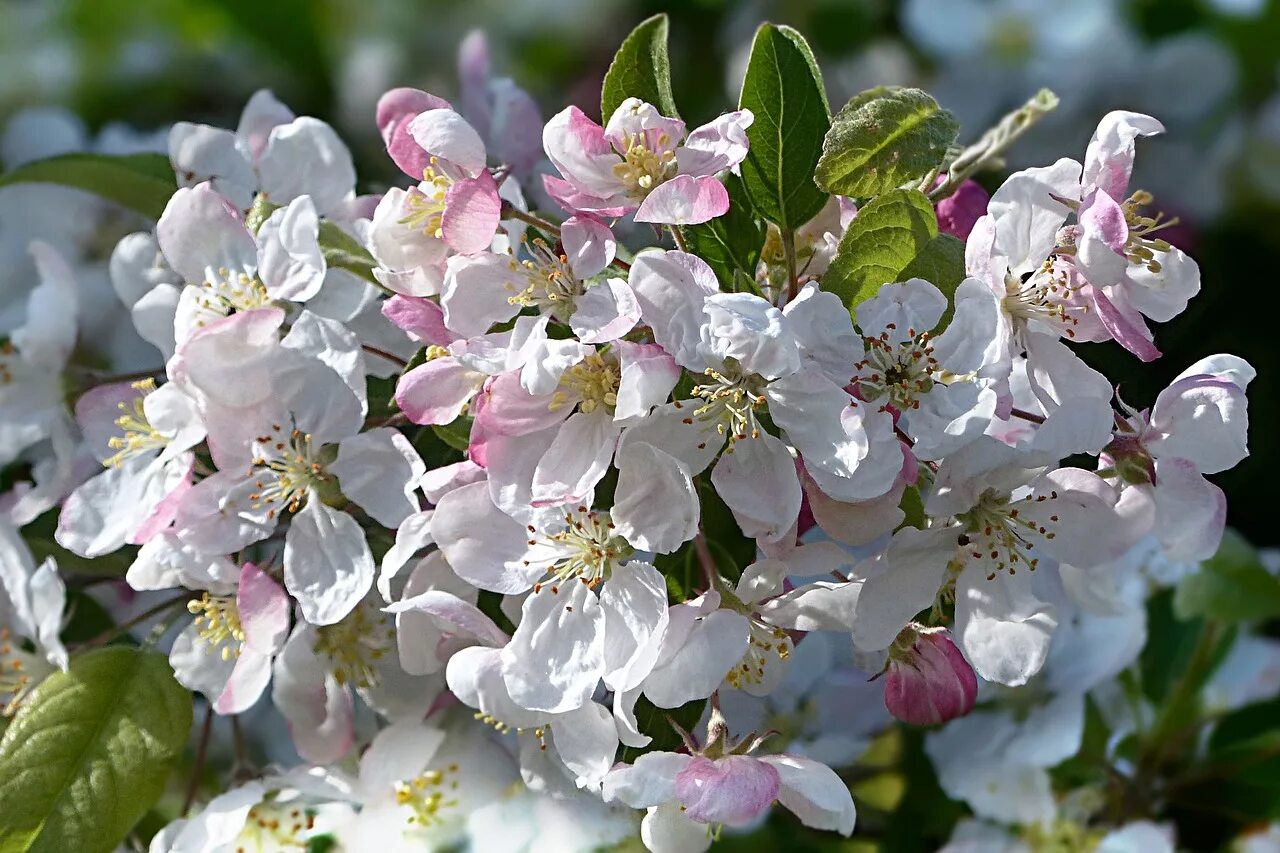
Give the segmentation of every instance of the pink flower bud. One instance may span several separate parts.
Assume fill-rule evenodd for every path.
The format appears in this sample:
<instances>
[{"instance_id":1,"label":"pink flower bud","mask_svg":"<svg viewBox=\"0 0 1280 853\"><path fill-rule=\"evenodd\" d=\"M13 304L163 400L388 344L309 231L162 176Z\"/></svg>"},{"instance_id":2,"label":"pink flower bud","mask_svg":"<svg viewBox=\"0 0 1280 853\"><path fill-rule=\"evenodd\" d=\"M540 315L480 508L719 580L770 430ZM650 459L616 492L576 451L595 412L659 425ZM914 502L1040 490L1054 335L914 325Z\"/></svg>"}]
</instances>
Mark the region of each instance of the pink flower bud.
<instances>
[{"instance_id":1,"label":"pink flower bud","mask_svg":"<svg viewBox=\"0 0 1280 853\"><path fill-rule=\"evenodd\" d=\"M963 182L953 194L939 201L936 206L936 212L939 231L966 241L977 220L986 213L990 196L979 184L970 179ZM939 184L945 179L940 176Z\"/></svg>"},{"instance_id":2,"label":"pink flower bud","mask_svg":"<svg viewBox=\"0 0 1280 853\"><path fill-rule=\"evenodd\" d=\"M973 708L977 691L977 680L973 669L943 629L908 625L890 647L885 694L885 705L894 717L909 724L922 726L938 724L967 714Z\"/></svg>"}]
</instances>

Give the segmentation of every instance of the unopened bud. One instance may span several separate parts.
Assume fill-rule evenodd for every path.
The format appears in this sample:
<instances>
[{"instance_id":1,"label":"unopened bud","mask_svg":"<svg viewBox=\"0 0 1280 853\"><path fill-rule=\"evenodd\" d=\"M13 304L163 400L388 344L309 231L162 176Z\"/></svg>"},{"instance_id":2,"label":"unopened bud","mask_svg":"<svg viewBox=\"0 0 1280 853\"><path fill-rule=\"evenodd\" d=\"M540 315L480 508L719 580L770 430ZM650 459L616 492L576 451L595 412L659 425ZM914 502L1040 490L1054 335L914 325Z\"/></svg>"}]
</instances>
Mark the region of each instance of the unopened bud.
<instances>
[{"instance_id":1,"label":"unopened bud","mask_svg":"<svg viewBox=\"0 0 1280 853\"><path fill-rule=\"evenodd\" d=\"M923 726L934 725L968 714L976 700L977 684L975 673L943 628L926 628L913 624L904 629L889 650L885 696L886 707L894 717L909 724Z\"/></svg>"}]
</instances>

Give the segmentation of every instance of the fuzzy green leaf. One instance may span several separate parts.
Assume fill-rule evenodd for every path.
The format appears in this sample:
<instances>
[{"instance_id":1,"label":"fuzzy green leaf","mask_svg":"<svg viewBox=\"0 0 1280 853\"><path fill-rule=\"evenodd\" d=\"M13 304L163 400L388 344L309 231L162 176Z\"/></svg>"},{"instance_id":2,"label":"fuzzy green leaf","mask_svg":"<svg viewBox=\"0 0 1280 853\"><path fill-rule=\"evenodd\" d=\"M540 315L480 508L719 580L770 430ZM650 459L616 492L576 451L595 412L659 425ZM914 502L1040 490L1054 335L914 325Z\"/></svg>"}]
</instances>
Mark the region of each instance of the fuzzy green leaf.
<instances>
[{"instance_id":1,"label":"fuzzy green leaf","mask_svg":"<svg viewBox=\"0 0 1280 853\"><path fill-rule=\"evenodd\" d=\"M758 213L784 230L795 230L815 216L825 204L828 196L813 181L814 170L821 155L823 138L830 124L830 112L819 68L806 41L795 29L766 23L757 30L740 96L739 107L753 111L754 121L747 131L750 152L740 168L747 194Z\"/></svg>"},{"instance_id":2,"label":"fuzzy green leaf","mask_svg":"<svg viewBox=\"0 0 1280 853\"><path fill-rule=\"evenodd\" d=\"M874 296L883 284L905 280L904 274L937 236L936 216L927 197L915 190L894 190L876 198L862 209L850 225L840 243L836 255L822 280L822 288L839 296L852 312L858 304Z\"/></svg>"},{"instance_id":3,"label":"fuzzy green leaf","mask_svg":"<svg viewBox=\"0 0 1280 853\"><path fill-rule=\"evenodd\" d=\"M601 96L602 121L606 123L621 103L631 96L653 105L665 116L678 117L671 86L668 50L668 19L666 14L658 14L640 23L623 41L604 77Z\"/></svg>"},{"instance_id":4,"label":"fuzzy green leaf","mask_svg":"<svg viewBox=\"0 0 1280 853\"><path fill-rule=\"evenodd\" d=\"M0 176L0 186L27 183L50 183L79 189L111 201L153 220L158 219L176 189L176 179L168 159L163 155L154 153L122 155L112 155L85 153L70 153L28 163Z\"/></svg>"},{"instance_id":5,"label":"fuzzy green leaf","mask_svg":"<svg viewBox=\"0 0 1280 853\"><path fill-rule=\"evenodd\" d=\"M940 165L958 133L959 124L949 112L942 110L931 96L918 89L883 87L865 92L851 100L834 119L826 135L815 175L818 185L832 193L864 198L886 192L925 175Z\"/></svg>"},{"instance_id":6,"label":"fuzzy green leaf","mask_svg":"<svg viewBox=\"0 0 1280 853\"><path fill-rule=\"evenodd\" d=\"M164 655L121 645L92 651L73 660L68 672L50 675L28 698L0 742L0 853L110 853L162 794L170 771L185 745L192 721L191 694L177 683Z\"/></svg>"}]
</instances>

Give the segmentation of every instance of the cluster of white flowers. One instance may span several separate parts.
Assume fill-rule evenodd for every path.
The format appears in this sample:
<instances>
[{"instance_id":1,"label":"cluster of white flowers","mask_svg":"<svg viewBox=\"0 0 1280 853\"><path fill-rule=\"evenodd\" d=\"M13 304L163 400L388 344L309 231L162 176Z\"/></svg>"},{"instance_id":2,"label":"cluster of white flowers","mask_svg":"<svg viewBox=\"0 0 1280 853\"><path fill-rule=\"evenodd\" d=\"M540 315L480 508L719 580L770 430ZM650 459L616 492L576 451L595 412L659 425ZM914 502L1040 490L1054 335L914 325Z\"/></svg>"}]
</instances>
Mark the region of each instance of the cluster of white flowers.
<instances>
[{"instance_id":1,"label":"cluster of white flowers","mask_svg":"<svg viewBox=\"0 0 1280 853\"><path fill-rule=\"evenodd\" d=\"M362 197L349 150L325 122L295 115L265 90L250 100L235 131L184 122L171 129L168 153L180 185L152 230L129 235L116 245L109 270L140 334L165 358L153 377L98 385L74 397L74 427L65 409L64 369L76 340L76 285L52 246L32 248L43 278L0 356L0 463L38 447L61 487L56 544L86 559L137 546L126 580L134 591L177 590L191 617L169 652L176 677L221 715L243 714L268 695L303 763L244 782L156 835L152 851L287 849L324 834L350 850L428 849L469 840L474 849L589 849L639 834L652 851L704 850L724 827L752 826L777 802L809 827L851 834L856 806L840 775L890 717L927 726L969 714L980 688L1044 683L1031 715L991 705L928 736L942 786L991 823L966 826L962 840L994 850L1004 824L1053 823L1058 814L1045 769L1077 749L1084 694L1128 665L1142 646L1147 562L1205 560L1223 538L1225 497L1207 478L1246 457L1248 363L1210 354L1137 409L1075 353L1078 342L1116 341L1144 362L1160 356L1149 323L1171 321L1200 289L1197 264L1163 239L1147 193L1127 187L1138 139L1163 130L1153 117L1121 111L1105 115L1082 158L1018 172L975 207L971 185L939 202L938 221L965 240L965 279L953 289L919 278L884 285L852 310L822 282L837 245L858 214L854 201L835 196L784 252L770 234L755 278L730 291L682 235L730 210L723 178L748 158L748 109L693 128L632 97L599 125L573 106L543 123L531 99L507 80L475 80L457 107L418 89L388 91L376 114L389 157L414 183ZM63 596L56 570L9 536L0 620L32 643L0 640L0 704L21 704L29 671L66 665L57 630ZM1163 830L1138 823L1120 831L1140 850ZM564 209L553 221L529 210L532 197ZM40 466L5 506L41 488ZM613 230L651 241L630 253Z\"/></svg>"}]
</instances>

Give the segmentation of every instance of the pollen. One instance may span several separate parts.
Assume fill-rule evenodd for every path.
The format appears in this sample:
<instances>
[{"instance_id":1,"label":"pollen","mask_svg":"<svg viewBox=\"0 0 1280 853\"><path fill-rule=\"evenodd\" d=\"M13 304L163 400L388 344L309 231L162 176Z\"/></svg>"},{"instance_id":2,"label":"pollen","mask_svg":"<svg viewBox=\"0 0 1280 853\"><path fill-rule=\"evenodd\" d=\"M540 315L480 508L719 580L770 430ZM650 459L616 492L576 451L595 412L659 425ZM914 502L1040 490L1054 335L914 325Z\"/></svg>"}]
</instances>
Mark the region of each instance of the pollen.
<instances>
[{"instance_id":1,"label":"pollen","mask_svg":"<svg viewBox=\"0 0 1280 853\"><path fill-rule=\"evenodd\" d=\"M119 467L124 461L162 448L168 444L169 439L152 426L145 411L144 399L157 389L154 379L146 379L132 384L133 389L140 393L128 401L117 404L121 414L114 422L122 434L108 438L108 446L117 452L103 462L106 467Z\"/></svg>"},{"instance_id":2,"label":"pollen","mask_svg":"<svg viewBox=\"0 0 1280 853\"><path fill-rule=\"evenodd\" d=\"M227 596L212 596L205 591L201 599L188 602L187 610L195 616L194 623L198 630L198 638L206 647L208 653L218 650L222 660L227 661L239 656L245 637L235 599Z\"/></svg>"},{"instance_id":3,"label":"pollen","mask_svg":"<svg viewBox=\"0 0 1280 853\"><path fill-rule=\"evenodd\" d=\"M319 655L329 659L334 676L340 685L366 689L376 687L381 681L379 665L393 648L395 639L393 622L389 616L366 603L362 603L338 623L317 628L314 650Z\"/></svg>"}]
</instances>

